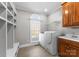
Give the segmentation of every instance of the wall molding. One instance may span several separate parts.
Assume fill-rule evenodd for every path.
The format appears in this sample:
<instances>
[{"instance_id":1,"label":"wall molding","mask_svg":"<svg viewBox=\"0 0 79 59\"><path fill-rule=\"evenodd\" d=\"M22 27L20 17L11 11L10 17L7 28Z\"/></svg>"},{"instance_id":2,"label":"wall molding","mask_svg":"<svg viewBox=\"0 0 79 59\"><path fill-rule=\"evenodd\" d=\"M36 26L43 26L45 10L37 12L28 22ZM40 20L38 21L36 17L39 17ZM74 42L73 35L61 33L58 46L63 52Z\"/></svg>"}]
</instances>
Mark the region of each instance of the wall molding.
<instances>
[{"instance_id":1,"label":"wall molding","mask_svg":"<svg viewBox=\"0 0 79 59\"><path fill-rule=\"evenodd\" d=\"M39 45L39 42L33 42L35 43L30 43L18 46L20 47L18 48L30 47L30 46Z\"/></svg>"}]
</instances>

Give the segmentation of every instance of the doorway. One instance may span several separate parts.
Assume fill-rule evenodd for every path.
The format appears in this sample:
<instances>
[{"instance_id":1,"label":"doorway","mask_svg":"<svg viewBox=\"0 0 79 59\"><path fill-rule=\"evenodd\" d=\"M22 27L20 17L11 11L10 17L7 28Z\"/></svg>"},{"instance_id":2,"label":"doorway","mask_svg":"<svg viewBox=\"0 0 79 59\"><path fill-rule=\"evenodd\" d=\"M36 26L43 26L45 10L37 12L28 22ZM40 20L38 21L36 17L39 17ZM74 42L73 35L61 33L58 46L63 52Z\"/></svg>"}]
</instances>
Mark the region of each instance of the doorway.
<instances>
[{"instance_id":1,"label":"doorway","mask_svg":"<svg viewBox=\"0 0 79 59\"><path fill-rule=\"evenodd\" d=\"M31 38L31 42L39 42L39 39L40 27L39 15L35 14L34 13L31 17L30 24L30 30Z\"/></svg>"}]
</instances>

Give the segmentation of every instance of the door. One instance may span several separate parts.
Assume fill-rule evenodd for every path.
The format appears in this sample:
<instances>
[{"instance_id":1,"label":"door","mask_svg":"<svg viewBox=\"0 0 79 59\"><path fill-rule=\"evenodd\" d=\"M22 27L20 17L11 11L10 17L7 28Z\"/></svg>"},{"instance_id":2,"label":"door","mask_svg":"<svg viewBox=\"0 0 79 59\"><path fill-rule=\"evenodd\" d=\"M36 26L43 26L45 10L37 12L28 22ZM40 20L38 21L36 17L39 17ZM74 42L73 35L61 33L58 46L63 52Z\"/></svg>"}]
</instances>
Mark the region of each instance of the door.
<instances>
[{"instance_id":1,"label":"door","mask_svg":"<svg viewBox=\"0 0 79 59\"><path fill-rule=\"evenodd\" d=\"M31 42L38 42L39 40L40 27L40 21L32 20L30 21L31 33Z\"/></svg>"},{"instance_id":2,"label":"door","mask_svg":"<svg viewBox=\"0 0 79 59\"><path fill-rule=\"evenodd\" d=\"M75 13L74 14L75 17L72 18L74 18L73 21L73 25L78 26L79 26L79 2L74 2L74 9L73 9Z\"/></svg>"},{"instance_id":3,"label":"door","mask_svg":"<svg viewBox=\"0 0 79 59\"><path fill-rule=\"evenodd\" d=\"M73 21L75 16L74 5L74 3L70 2L68 4L68 21L69 19L68 23L69 21L69 26L72 26L73 25Z\"/></svg>"},{"instance_id":4,"label":"door","mask_svg":"<svg viewBox=\"0 0 79 59\"><path fill-rule=\"evenodd\" d=\"M66 27L64 26L69 26L69 15L68 11L69 13L68 7L68 3L64 3L66 4L63 4L62 9L63 13L62 11L63 15L63 26Z\"/></svg>"}]
</instances>

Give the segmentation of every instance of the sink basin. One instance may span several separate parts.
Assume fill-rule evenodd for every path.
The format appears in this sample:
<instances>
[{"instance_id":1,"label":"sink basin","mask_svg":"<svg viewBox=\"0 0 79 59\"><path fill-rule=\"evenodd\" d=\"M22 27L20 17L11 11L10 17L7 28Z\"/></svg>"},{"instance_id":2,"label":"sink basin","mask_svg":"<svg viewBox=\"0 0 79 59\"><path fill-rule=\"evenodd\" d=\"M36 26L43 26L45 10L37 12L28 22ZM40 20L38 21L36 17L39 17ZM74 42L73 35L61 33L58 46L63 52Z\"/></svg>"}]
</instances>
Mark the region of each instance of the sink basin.
<instances>
[{"instance_id":1,"label":"sink basin","mask_svg":"<svg viewBox=\"0 0 79 59\"><path fill-rule=\"evenodd\" d=\"M79 40L79 35L69 34L64 35L69 38Z\"/></svg>"},{"instance_id":2,"label":"sink basin","mask_svg":"<svg viewBox=\"0 0 79 59\"><path fill-rule=\"evenodd\" d=\"M74 35L72 34L65 34L66 37L72 37Z\"/></svg>"}]
</instances>

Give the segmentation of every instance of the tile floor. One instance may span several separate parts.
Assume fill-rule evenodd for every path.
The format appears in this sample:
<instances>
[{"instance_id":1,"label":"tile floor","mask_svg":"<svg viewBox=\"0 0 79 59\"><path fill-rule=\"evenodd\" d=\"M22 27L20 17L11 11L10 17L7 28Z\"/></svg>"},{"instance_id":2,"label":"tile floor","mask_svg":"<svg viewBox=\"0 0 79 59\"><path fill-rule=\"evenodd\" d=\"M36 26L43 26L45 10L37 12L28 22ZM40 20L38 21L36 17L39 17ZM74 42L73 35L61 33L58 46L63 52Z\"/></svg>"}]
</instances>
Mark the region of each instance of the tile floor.
<instances>
[{"instance_id":1,"label":"tile floor","mask_svg":"<svg viewBox=\"0 0 79 59\"><path fill-rule=\"evenodd\" d=\"M19 49L17 57L54 57L49 53L45 50L45 49L40 46L31 46L29 47L21 48Z\"/></svg>"}]
</instances>

